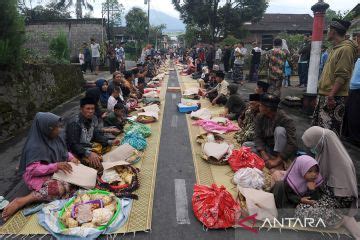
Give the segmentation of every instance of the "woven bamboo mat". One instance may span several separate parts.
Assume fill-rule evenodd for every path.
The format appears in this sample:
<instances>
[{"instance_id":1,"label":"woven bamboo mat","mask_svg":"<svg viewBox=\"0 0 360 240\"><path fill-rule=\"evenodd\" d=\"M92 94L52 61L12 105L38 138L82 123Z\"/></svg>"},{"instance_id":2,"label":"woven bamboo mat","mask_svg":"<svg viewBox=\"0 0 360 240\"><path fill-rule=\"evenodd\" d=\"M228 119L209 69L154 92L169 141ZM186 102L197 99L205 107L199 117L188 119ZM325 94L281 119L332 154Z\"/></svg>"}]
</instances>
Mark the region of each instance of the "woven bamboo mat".
<instances>
[{"instance_id":1,"label":"woven bamboo mat","mask_svg":"<svg viewBox=\"0 0 360 240\"><path fill-rule=\"evenodd\" d=\"M217 184L218 186L222 185L236 198L238 194L236 187L231 181L234 174L229 165L220 166L208 164L201 157L201 151L202 153L201 145L196 142L196 136L205 132L202 127L193 125L193 120L191 120L190 115L186 116L188 125L190 141L192 150L194 164L197 184L206 185ZM333 234L337 235L342 234L349 235L348 231L344 228L334 229L306 228L298 226L300 227L290 228L284 227L280 229L285 229L297 231L319 232L320 233L329 235ZM198 81L188 76L182 76L178 73L178 77L182 92L186 89L191 88L198 88L199 86ZM201 98L200 100L202 108L206 108L212 112L213 116L224 112L224 107L218 105L212 106L209 100ZM240 147L234 138L234 133L229 133L225 135L225 140L230 143L234 144L235 148ZM262 222L259 221L255 226L259 227L262 226Z\"/></svg>"},{"instance_id":2,"label":"woven bamboo mat","mask_svg":"<svg viewBox=\"0 0 360 240\"><path fill-rule=\"evenodd\" d=\"M134 200L133 203L129 218L125 225L116 232L116 234L151 230L152 213L157 165L160 143L161 131L165 102L165 97L168 80L168 74L162 84L160 95L161 104L159 118L157 122L147 125L151 127L152 132L151 136L147 139L148 146L141 161L140 161L134 166L140 169L139 180L140 178L140 188L133 193L138 195L139 200ZM0 227L0 235L22 235L24 238L27 235L44 235L49 233L41 227L38 223L36 214L26 217L20 211Z\"/></svg>"}]
</instances>

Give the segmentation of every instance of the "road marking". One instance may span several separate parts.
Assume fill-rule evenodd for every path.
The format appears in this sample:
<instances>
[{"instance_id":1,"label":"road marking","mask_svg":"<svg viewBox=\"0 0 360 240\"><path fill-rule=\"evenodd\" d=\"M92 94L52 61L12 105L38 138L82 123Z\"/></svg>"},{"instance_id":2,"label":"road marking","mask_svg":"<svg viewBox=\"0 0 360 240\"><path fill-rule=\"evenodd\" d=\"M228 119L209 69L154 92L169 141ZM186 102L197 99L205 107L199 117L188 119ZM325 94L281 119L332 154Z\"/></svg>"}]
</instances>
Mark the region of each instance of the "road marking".
<instances>
[{"instance_id":1,"label":"road marking","mask_svg":"<svg viewBox=\"0 0 360 240\"><path fill-rule=\"evenodd\" d=\"M190 224L190 221L188 213L188 204L186 190L186 186L185 179L174 179L175 189L176 212L176 214L177 224Z\"/></svg>"},{"instance_id":2,"label":"road marking","mask_svg":"<svg viewBox=\"0 0 360 240\"><path fill-rule=\"evenodd\" d=\"M172 95L172 100L174 100L178 97L177 96L175 93L172 93L171 97Z\"/></svg>"},{"instance_id":3,"label":"road marking","mask_svg":"<svg viewBox=\"0 0 360 240\"><path fill-rule=\"evenodd\" d=\"M173 128L177 128L178 124L178 116L174 115L173 117L172 115L171 126Z\"/></svg>"}]
</instances>

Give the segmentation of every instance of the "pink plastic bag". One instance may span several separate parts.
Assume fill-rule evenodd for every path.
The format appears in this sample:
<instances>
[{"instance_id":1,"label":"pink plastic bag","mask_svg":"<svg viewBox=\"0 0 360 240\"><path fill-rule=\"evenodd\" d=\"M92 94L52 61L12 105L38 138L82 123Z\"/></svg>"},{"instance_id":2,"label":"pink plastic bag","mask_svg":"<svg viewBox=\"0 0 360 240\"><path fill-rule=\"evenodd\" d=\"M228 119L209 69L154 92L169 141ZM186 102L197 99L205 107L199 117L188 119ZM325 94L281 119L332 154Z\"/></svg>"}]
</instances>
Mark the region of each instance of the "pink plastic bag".
<instances>
[{"instance_id":1,"label":"pink plastic bag","mask_svg":"<svg viewBox=\"0 0 360 240\"><path fill-rule=\"evenodd\" d=\"M198 120L193 123L195 125L201 126L208 132L220 133L221 134L233 131L238 131L239 129L239 127L237 126L232 122L228 120L225 126L222 125L210 120Z\"/></svg>"}]
</instances>

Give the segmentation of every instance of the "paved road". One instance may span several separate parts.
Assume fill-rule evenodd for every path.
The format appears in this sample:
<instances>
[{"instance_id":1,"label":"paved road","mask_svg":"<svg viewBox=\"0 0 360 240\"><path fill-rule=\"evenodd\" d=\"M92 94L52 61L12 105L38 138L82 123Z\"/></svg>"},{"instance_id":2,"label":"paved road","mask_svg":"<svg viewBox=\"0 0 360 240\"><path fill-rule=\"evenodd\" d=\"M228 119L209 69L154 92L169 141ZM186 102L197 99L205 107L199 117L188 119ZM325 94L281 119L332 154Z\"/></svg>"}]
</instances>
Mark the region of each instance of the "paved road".
<instances>
[{"instance_id":1,"label":"paved road","mask_svg":"<svg viewBox=\"0 0 360 240\"><path fill-rule=\"evenodd\" d=\"M278 240L287 239L297 240L304 239L308 240L329 239L333 239L328 236L323 236L319 233L312 233L288 231L284 231L280 234L279 230L262 231L255 234L242 229L218 230L214 230L204 231L201 223L196 220L192 212L191 198L195 181L195 175L188 132L185 115L177 112L176 104L181 98L180 93L167 93L162 131L157 173L152 224L152 231L148 233L139 232L135 234L135 238L133 234L127 234L123 236L118 236L117 239L150 239L159 240L165 239L178 240L198 240L202 239L211 240L226 239L230 240L245 239L271 239ZM22 146L25 140L25 133L5 145L0 146L0 179L1 183L0 188L0 194L7 194L9 198L24 194L24 188L19 188L18 182L21 178L16 173L15 168L20 155ZM55 112L67 118L78 111L78 99L76 99L57 108ZM299 132L303 131L308 124L304 119L294 114L293 116L299 127ZM178 86L178 80L175 73L171 73L169 82L169 86ZM249 93L250 89L243 89L241 94L245 95ZM349 239L347 236L343 236L339 239ZM359 151L354 151L354 154L359 154Z\"/></svg>"}]
</instances>

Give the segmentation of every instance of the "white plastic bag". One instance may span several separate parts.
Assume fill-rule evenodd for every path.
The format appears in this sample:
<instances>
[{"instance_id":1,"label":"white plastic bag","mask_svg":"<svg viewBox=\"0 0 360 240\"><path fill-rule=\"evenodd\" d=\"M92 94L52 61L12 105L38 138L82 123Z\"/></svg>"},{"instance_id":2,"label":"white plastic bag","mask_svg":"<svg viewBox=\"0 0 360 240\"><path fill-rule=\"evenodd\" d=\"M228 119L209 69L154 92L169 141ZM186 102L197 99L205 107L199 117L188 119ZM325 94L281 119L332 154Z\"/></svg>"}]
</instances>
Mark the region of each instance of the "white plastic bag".
<instances>
[{"instance_id":1,"label":"white plastic bag","mask_svg":"<svg viewBox=\"0 0 360 240\"><path fill-rule=\"evenodd\" d=\"M208 109L204 108L203 108L199 110L191 113L191 118L205 120L210 120L211 118L211 113Z\"/></svg>"},{"instance_id":2,"label":"white plastic bag","mask_svg":"<svg viewBox=\"0 0 360 240\"><path fill-rule=\"evenodd\" d=\"M263 172L256 168L240 168L235 174L233 178L233 182L239 186L245 188L249 188L260 189L263 187L264 183L264 177Z\"/></svg>"}]
</instances>

